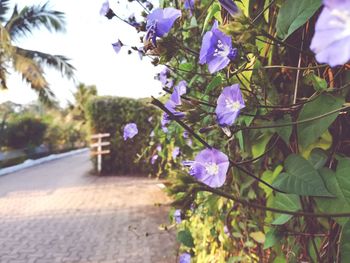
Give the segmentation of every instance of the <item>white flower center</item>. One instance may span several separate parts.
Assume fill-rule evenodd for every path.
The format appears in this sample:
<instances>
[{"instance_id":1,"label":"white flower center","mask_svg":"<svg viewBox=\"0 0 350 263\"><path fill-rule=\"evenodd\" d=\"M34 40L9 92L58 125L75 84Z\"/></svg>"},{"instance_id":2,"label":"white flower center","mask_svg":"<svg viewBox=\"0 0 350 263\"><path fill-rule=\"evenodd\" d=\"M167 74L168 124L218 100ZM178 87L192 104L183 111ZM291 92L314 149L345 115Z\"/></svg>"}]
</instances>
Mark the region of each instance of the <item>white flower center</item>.
<instances>
[{"instance_id":1,"label":"white flower center","mask_svg":"<svg viewBox=\"0 0 350 263\"><path fill-rule=\"evenodd\" d=\"M226 45L223 44L221 40L218 40L216 46L216 48L214 52L214 56L216 56L227 57L230 53L230 47Z\"/></svg>"},{"instance_id":2,"label":"white flower center","mask_svg":"<svg viewBox=\"0 0 350 263\"><path fill-rule=\"evenodd\" d=\"M237 111L240 110L241 106L242 105L238 102L240 101L234 101L227 99L225 100L226 106L226 108L229 108L233 110L233 111Z\"/></svg>"},{"instance_id":3,"label":"white flower center","mask_svg":"<svg viewBox=\"0 0 350 263\"><path fill-rule=\"evenodd\" d=\"M210 175L212 175L210 176L218 175L219 170L219 166L215 163L211 162L207 162L205 165L206 172Z\"/></svg>"}]
</instances>

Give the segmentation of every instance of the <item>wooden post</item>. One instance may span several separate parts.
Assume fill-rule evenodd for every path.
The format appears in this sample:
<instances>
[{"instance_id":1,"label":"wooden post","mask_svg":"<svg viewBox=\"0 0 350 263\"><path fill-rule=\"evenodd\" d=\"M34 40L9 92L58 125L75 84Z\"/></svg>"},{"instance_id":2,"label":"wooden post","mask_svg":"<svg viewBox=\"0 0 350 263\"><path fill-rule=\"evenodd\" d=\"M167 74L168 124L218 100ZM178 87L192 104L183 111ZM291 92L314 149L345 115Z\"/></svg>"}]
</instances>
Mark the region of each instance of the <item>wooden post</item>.
<instances>
[{"instance_id":1,"label":"wooden post","mask_svg":"<svg viewBox=\"0 0 350 263\"><path fill-rule=\"evenodd\" d=\"M90 146L91 149L96 148L97 148L97 151L95 151L91 150L91 155L96 155L97 157L97 170L98 174L100 174L102 170L102 155L105 154L109 154L110 152L110 150L103 150L102 147L110 145L110 142L103 142L102 139L106 137L110 137L110 134L108 133L102 133L104 134L98 133L100 134L95 134L91 136L91 140L93 140L97 139L97 141L96 143L92 143Z\"/></svg>"}]
</instances>

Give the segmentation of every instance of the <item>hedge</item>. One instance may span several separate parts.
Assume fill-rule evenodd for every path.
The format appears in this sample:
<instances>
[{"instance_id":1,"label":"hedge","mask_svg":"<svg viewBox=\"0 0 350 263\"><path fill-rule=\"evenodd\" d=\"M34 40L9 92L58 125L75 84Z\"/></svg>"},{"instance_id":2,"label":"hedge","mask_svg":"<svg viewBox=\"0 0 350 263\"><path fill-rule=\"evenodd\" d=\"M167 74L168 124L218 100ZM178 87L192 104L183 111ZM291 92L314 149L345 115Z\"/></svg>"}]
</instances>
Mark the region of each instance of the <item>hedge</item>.
<instances>
[{"instance_id":1,"label":"hedge","mask_svg":"<svg viewBox=\"0 0 350 263\"><path fill-rule=\"evenodd\" d=\"M157 113L156 109L149 104L147 100L141 99L138 100L129 98L105 96L103 97L95 97L88 102L86 108L86 112L91 134L102 133L111 133L110 139L111 144L109 148L111 150L110 154L104 155L102 159L102 173L115 174L146 174L151 171L151 167L148 161L143 160L137 161L138 158L143 152L150 142L150 134L153 129L150 116L155 116ZM131 122L136 123L139 131L135 137L126 141L123 140L123 129L126 124ZM93 163L96 167L96 162Z\"/></svg>"}]
</instances>

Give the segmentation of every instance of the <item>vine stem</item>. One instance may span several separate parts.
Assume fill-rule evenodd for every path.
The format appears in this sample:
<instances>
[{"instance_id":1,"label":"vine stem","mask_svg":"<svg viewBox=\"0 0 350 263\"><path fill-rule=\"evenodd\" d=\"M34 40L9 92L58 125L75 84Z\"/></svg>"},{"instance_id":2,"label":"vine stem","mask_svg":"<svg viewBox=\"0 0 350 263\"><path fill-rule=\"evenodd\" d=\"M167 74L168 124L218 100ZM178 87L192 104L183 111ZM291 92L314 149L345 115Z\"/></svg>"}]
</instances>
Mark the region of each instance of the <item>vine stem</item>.
<instances>
[{"instance_id":1,"label":"vine stem","mask_svg":"<svg viewBox=\"0 0 350 263\"><path fill-rule=\"evenodd\" d=\"M197 192L201 191L210 192L220 196L224 197L233 201L239 203L248 207L271 212L291 215L299 217L304 217L331 218L350 217L350 212L344 213L322 213L304 212L300 211L300 212L293 211L280 209L257 204L246 200L238 198L230 194L218 189L212 188L208 186L203 186L195 188L193 188L193 191Z\"/></svg>"},{"instance_id":2,"label":"vine stem","mask_svg":"<svg viewBox=\"0 0 350 263\"><path fill-rule=\"evenodd\" d=\"M350 109L350 106L346 106L329 112L312 118L305 119L300 121L296 121L288 123L279 124L262 126L255 126L245 127L239 128L234 131L235 133L242 130L259 129L273 128L280 127L288 126L305 123L320 119L341 111Z\"/></svg>"},{"instance_id":3,"label":"vine stem","mask_svg":"<svg viewBox=\"0 0 350 263\"><path fill-rule=\"evenodd\" d=\"M300 74L300 70L302 57L302 52L299 52L298 66L297 67L298 69L296 75L296 80L294 90L293 104L295 104L297 99L298 87ZM303 29L301 43L300 50L302 51L304 46L305 30L306 32L305 27Z\"/></svg>"}]
</instances>

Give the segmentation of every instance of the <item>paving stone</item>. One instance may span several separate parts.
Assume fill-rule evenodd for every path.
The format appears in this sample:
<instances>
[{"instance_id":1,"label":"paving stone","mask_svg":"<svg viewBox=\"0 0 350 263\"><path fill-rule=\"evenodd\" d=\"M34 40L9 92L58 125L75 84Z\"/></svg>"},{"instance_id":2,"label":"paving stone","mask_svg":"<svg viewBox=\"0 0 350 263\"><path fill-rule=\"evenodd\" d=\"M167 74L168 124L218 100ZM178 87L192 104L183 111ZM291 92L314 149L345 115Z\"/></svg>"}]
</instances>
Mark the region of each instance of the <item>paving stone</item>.
<instances>
[{"instance_id":1,"label":"paving stone","mask_svg":"<svg viewBox=\"0 0 350 263\"><path fill-rule=\"evenodd\" d=\"M0 178L0 262L53 263L57 262L78 263L96 262L159 263L169 263L176 262L176 247L174 233L166 233L158 231L158 226L163 223L168 223L169 200L157 185L159 181L140 177L120 176L98 177L88 174L91 167L88 154L80 154L75 156L55 161L4 176ZM153 205L156 203L164 203L160 207ZM146 232L153 235L146 236Z\"/></svg>"}]
</instances>

